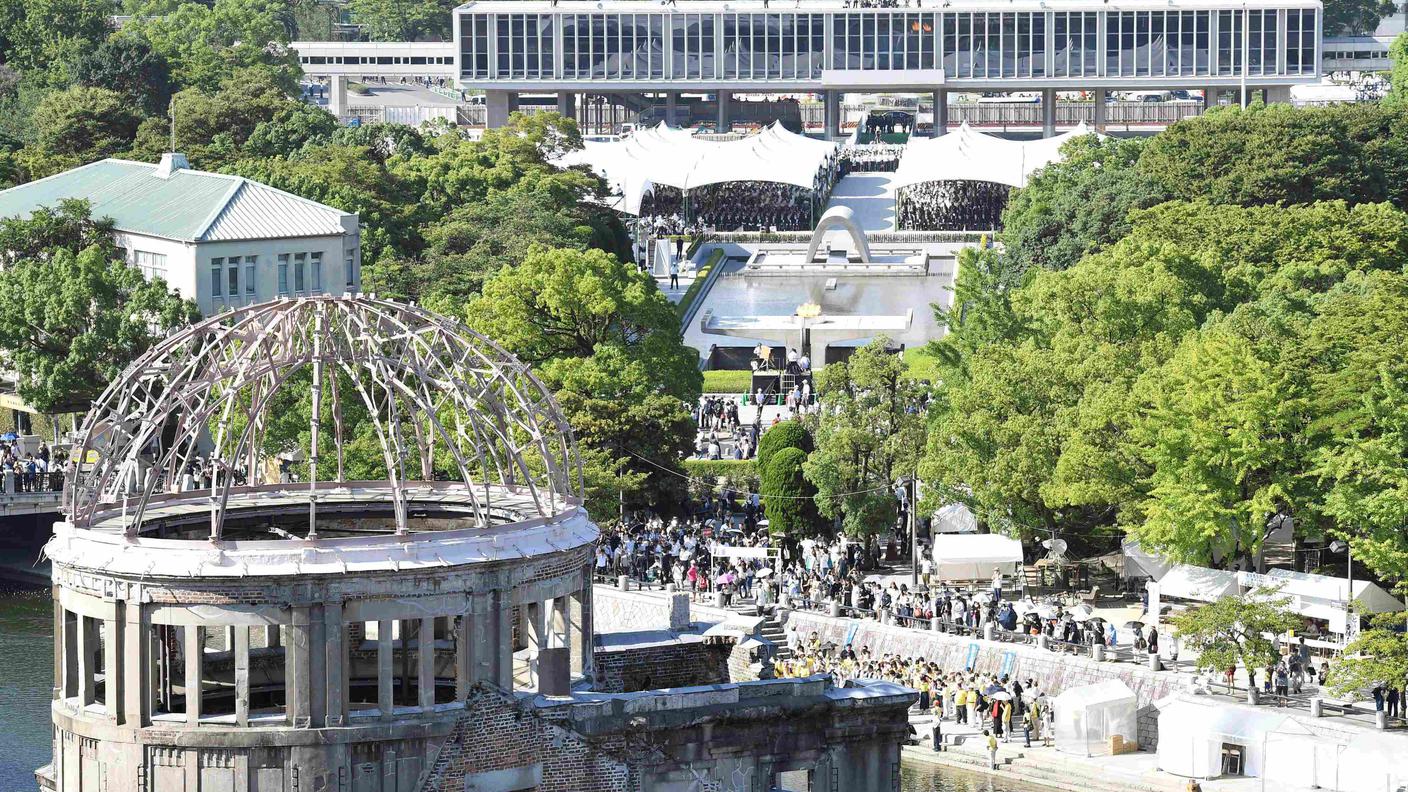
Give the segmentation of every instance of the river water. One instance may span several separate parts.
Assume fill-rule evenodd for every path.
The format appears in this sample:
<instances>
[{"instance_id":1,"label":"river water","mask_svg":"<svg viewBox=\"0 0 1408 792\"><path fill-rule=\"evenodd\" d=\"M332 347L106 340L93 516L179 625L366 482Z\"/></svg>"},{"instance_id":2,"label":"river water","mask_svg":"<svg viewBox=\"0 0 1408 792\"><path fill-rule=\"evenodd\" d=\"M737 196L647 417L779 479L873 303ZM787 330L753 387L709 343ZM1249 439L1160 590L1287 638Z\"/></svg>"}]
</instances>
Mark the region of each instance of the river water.
<instances>
[{"instance_id":1,"label":"river water","mask_svg":"<svg viewBox=\"0 0 1408 792\"><path fill-rule=\"evenodd\" d=\"M50 741L49 706L52 682L52 600L47 590L32 591L0 591L0 791L34 790L33 771L50 760ZM915 765L902 768L901 792L1031 792L1039 788L957 771Z\"/></svg>"}]
</instances>

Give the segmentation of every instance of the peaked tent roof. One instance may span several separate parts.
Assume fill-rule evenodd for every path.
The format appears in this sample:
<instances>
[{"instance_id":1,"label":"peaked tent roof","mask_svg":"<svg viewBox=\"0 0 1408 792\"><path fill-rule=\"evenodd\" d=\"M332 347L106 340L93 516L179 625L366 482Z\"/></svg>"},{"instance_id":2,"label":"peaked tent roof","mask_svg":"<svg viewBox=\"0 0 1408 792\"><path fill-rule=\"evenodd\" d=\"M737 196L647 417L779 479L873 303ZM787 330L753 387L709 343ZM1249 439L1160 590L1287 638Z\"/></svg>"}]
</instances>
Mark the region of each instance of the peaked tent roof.
<instances>
[{"instance_id":1,"label":"peaked tent roof","mask_svg":"<svg viewBox=\"0 0 1408 792\"><path fill-rule=\"evenodd\" d=\"M187 242L229 241L343 235L343 219L353 215L241 177L186 169L175 170L167 179L156 175L158 165L115 159L106 159L0 192L0 217L27 217L40 207L54 206L66 199L85 199L91 204L93 217L111 217L117 230Z\"/></svg>"},{"instance_id":2,"label":"peaked tent roof","mask_svg":"<svg viewBox=\"0 0 1408 792\"><path fill-rule=\"evenodd\" d=\"M662 124L639 130L623 140L607 142L586 141L582 150L570 152L556 160L561 167L586 164L608 181L614 194L622 197L621 208L631 214L638 214L641 196L657 183L683 190L732 181L758 181L782 183L807 188L812 187L819 169L838 147L835 143L817 140L793 133L775 123L756 135L733 141L711 141L698 138L688 131Z\"/></svg>"},{"instance_id":3,"label":"peaked tent roof","mask_svg":"<svg viewBox=\"0 0 1408 792\"><path fill-rule=\"evenodd\" d=\"M1024 187L1032 173L1050 163L1060 159L1060 148L1068 139L1092 133L1084 123L1063 134L1032 141L1013 141L979 132L964 122L957 131L934 138L911 139L904 151L893 182L897 190L925 182L962 180L995 182L1013 187Z\"/></svg>"}]
</instances>

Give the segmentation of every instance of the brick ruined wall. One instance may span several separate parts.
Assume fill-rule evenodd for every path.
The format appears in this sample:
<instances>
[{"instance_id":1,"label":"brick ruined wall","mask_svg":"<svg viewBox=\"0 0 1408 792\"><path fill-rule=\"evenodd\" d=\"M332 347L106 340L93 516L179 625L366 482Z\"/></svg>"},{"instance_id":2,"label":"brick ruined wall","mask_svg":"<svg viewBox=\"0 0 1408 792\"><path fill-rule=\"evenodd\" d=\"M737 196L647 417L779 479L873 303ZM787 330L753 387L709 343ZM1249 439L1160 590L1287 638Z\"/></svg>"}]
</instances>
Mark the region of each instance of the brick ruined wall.
<instances>
[{"instance_id":1,"label":"brick ruined wall","mask_svg":"<svg viewBox=\"0 0 1408 792\"><path fill-rule=\"evenodd\" d=\"M631 788L630 771L625 762L590 746L572 731L550 722L497 690L482 687L470 692L466 710L441 748L434 764L421 788L421 792L462 792L466 787L466 778L471 775L541 765L542 785L536 788L541 792L626 792Z\"/></svg>"},{"instance_id":2,"label":"brick ruined wall","mask_svg":"<svg viewBox=\"0 0 1408 792\"><path fill-rule=\"evenodd\" d=\"M610 693L624 693L651 689L684 687L746 680L730 678L729 659L736 642L730 640L711 640L629 647L618 649L597 649L594 655L597 672L596 691Z\"/></svg>"}]
</instances>

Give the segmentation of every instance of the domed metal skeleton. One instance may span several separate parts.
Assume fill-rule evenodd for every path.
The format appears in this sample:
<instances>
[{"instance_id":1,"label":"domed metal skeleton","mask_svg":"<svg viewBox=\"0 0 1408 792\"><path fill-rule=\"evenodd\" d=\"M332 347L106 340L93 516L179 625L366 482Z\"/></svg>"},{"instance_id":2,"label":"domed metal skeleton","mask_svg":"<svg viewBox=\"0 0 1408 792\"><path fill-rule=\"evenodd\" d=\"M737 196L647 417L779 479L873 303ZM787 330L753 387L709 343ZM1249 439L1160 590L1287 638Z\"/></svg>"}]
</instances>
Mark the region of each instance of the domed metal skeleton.
<instances>
[{"instance_id":1,"label":"domed metal skeleton","mask_svg":"<svg viewBox=\"0 0 1408 792\"><path fill-rule=\"evenodd\" d=\"M186 503L187 519L209 508L209 539L221 541L228 515L279 502L282 511L306 498L308 539L318 538L319 505L334 509L338 493L356 489L358 503L389 502L396 534L411 531L409 512L453 503L479 526L553 515L580 504L581 474L570 430L550 394L523 364L493 342L458 323L415 307L367 297L311 297L252 305L210 318L160 341L114 381L88 414L74 459L85 461L72 479L64 501L74 528L140 535L152 512ZM349 481L346 474L354 441L364 450L370 438L386 474L382 480ZM291 443L271 448L270 426L306 414L308 427ZM304 459L299 483L284 482L271 458ZM353 407L370 426L349 426L344 406ZM278 527L265 528L287 538L305 538Z\"/></svg>"}]
</instances>

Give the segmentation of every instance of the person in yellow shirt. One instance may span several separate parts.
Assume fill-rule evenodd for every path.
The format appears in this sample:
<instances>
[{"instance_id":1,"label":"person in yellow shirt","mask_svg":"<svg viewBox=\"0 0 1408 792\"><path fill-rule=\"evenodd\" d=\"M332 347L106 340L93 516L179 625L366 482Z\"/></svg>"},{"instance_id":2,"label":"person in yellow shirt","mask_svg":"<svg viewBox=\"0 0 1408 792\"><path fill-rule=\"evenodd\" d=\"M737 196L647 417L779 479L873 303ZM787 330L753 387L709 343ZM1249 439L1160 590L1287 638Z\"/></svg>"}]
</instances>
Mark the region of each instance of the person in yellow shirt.
<instances>
[{"instance_id":1,"label":"person in yellow shirt","mask_svg":"<svg viewBox=\"0 0 1408 792\"><path fill-rule=\"evenodd\" d=\"M1001 710L1001 716L1003 724L1003 730L1004 738L1007 742L1011 742L1012 728L1012 720L1013 712L1012 701L1002 701Z\"/></svg>"},{"instance_id":2,"label":"person in yellow shirt","mask_svg":"<svg viewBox=\"0 0 1408 792\"><path fill-rule=\"evenodd\" d=\"M986 744L989 756L991 770L997 770L997 761L998 741L991 731L986 729L982 732L986 739Z\"/></svg>"}]
</instances>

